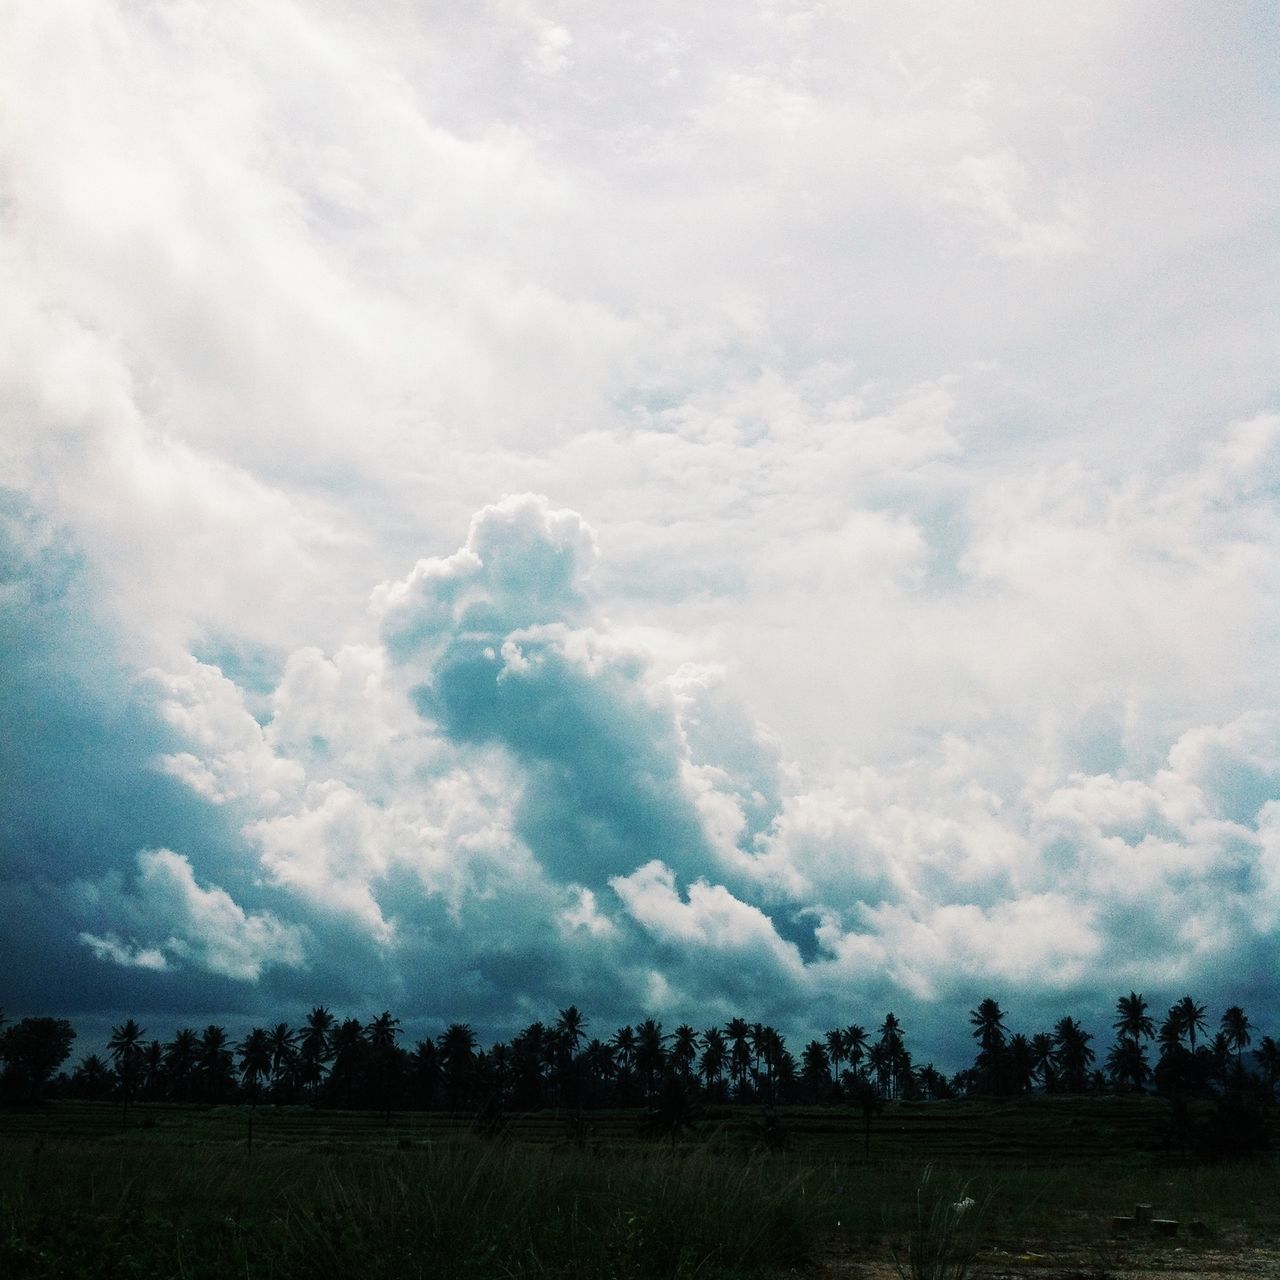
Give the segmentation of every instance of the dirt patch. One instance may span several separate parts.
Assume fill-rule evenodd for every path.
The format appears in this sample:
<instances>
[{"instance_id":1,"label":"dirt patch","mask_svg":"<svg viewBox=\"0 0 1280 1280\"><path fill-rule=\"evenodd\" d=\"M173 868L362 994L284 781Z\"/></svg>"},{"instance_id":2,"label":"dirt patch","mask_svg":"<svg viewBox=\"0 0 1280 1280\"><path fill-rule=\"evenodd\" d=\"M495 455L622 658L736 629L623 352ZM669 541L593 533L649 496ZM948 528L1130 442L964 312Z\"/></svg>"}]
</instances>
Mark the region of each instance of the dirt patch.
<instances>
[{"instance_id":1,"label":"dirt patch","mask_svg":"<svg viewBox=\"0 0 1280 1280\"><path fill-rule=\"evenodd\" d=\"M972 1280L1183 1280L1234 1280L1239 1277L1280 1280L1280 1246L1257 1244L1242 1237L1193 1242L1109 1239L1092 1243L1036 1243L989 1247L978 1254L971 1273ZM832 1241L817 1252L810 1275L848 1280L899 1280L889 1247L856 1249L845 1242Z\"/></svg>"}]
</instances>

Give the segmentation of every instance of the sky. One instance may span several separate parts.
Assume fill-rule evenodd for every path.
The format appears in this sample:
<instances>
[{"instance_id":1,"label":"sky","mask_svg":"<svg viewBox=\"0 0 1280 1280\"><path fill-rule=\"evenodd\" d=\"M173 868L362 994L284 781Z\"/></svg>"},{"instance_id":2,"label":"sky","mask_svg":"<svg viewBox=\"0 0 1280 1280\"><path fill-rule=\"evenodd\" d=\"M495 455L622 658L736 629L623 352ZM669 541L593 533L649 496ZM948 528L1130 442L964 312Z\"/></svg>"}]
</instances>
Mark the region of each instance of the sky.
<instances>
[{"instance_id":1,"label":"sky","mask_svg":"<svg viewBox=\"0 0 1280 1280\"><path fill-rule=\"evenodd\" d=\"M1244 1006L1259 1033L1280 1033L1280 236L1280 15L1272 3L731 2L218 0L18 0L0 19L0 1009L70 1017L88 1038L130 1015L164 1038L180 1025L298 1020L316 1003L364 1019L391 1008L413 1040L459 1020L494 1038L576 1002L598 1036L646 1016L705 1027L739 1014L799 1037L897 1012L916 1056L956 1069L972 1058L967 1012L990 995L1028 1035L1071 1013L1105 1046L1118 995Z\"/></svg>"}]
</instances>

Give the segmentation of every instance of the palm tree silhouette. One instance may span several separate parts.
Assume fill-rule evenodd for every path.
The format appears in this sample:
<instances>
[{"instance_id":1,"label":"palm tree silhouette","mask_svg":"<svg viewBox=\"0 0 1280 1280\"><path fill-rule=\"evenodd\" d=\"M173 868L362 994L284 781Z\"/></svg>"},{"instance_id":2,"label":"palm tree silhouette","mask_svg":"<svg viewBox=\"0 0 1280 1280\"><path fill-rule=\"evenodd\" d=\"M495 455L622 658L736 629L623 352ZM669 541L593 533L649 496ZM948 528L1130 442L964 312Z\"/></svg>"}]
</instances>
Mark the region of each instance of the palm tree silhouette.
<instances>
[{"instance_id":1,"label":"palm tree silhouette","mask_svg":"<svg viewBox=\"0 0 1280 1280\"><path fill-rule=\"evenodd\" d=\"M1114 1082L1121 1087L1127 1082L1136 1090L1141 1090L1151 1074L1142 1040L1154 1038L1154 1022L1147 1012L1148 1006L1142 995L1132 991L1128 995L1120 997L1116 1004L1116 1021L1112 1024L1119 1037L1108 1056L1107 1067Z\"/></svg>"},{"instance_id":2,"label":"palm tree silhouette","mask_svg":"<svg viewBox=\"0 0 1280 1280\"><path fill-rule=\"evenodd\" d=\"M635 1065L645 1080L645 1097L650 1104L654 1099L657 1081L661 1078L666 1062L666 1042L670 1037L664 1034L660 1023L648 1017L636 1029Z\"/></svg>"},{"instance_id":3,"label":"palm tree silhouette","mask_svg":"<svg viewBox=\"0 0 1280 1280\"><path fill-rule=\"evenodd\" d=\"M1080 1093L1085 1091L1088 1069L1096 1057L1089 1044L1093 1036L1083 1030L1075 1020L1068 1016L1059 1020L1054 1029L1055 1062L1062 1071L1068 1091Z\"/></svg>"},{"instance_id":4,"label":"palm tree silhouette","mask_svg":"<svg viewBox=\"0 0 1280 1280\"><path fill-rule=\"evenodd\" d=\"M122 1124L127 1126L127 1117L129 1105L136 1087L138 1074L143 1058L142 1037L146 1032L130 1017L120 1026L112 1029L112 1034L107 1046L119 1080L123 1102Z\"/></svg>"},{"instance_id":5,"label":"palm tree silhouette","mask_svg":"<svg viewBox=\"0 0 1280 1280\"><path fill-rule=\"evenodd\" d=\"M176 1031L174 1038L165 1048L165 1063L173 1099L178 1102L189 1101L191 1078L198 1064L199 1040L192 1028L182 1028Z\"/></svg>"},{"instance_id":6,"label":"palm tree silhouette","mask_svg":"<svg viewBox=\"0 0 1280 1280\"><path fill-rule=\"evenodd\" d=\"M1280 1080L1280 1044L1271 1036L1264 1036L1259 1043L1259 1047L1252 1051L1252 1055L1262 1070L1268 1097L1274 1101L1276 1083Z\"/></svg>"},{"instance_id":7,"label":"palm tree silhouette","mask_svg":"<svg viewBox=\"0 0 1280 1280\"><path fill-rule=\"evenodd\" d=\"M735 1017L728 1022L725 1028L725 1035L729 1043L729 1073L736 1098L741 1096L751 1068L750 1028L748 1023L740 1017Z\"/></svg>"},{"instance_id":8,"label":"palm tree silhouette","mask_svg":"<svg viewBox=\"0 0 1280 1280\"><path fill-rule=\"evenodd\" d=\"M1056 1053L1054 1039L1049 1033L1041 1032L1033 1035L1031 1042L1031 1053L1035 1071L1040 1077L1044 1090L1049 1093L1056 1092L1058 1083Z\"/></svg>"},{"instance_id":9,"label":"palm tree silhouette","mask_svg":"<svg viewBox=\"0 0 1280 1280\"><path fill-rule=\"evenodd\" d=\"M1171 1008L1169 1016L1178 1028L1179 1037L1184 1035L1188 1037L1191 1054L1195 1055L1197 1031L1203 1035L1207 1030L1205 1006L1195 1002L1190 995L1186 995Z\"/></svg>"},{"instance_id":10,"label":"palm tree silhouette","mask_svg":"<svg viewBox=\"0 0 1280 1280\"><path fill-rule=\"evenodd\" d=\"M698 1054L698 1034L690 1024L682 1024L675 1030L670 1054L671 1064L686 1088L692 1084L693 1070Z\"/></svg>"},{"instance_id":11,"label":"palm tree silhouette","mask_svg":"<svg viewBox=\"0 0 1280 1280\"><path fill-rule=\"evenodd\" d=\"M470 1025L465 1023L453 1023L441 1034L438 1044L442 1061L446 1089L451 1107L458 1109L465 1105L469 1096L475 1059L476 1036Z\"/></svg>"},{"instance_id":12,"label":"palm tree silhouette","mask_svg":"<svg viewBox=\"0 0 1280 1280\"><path fill-rule=\"evenodd\" d=\"M722 1079L728 1058L728 1047L723 1033L718 1027L710 1027L702 1033L702 1052L699 1064L699 1073L702 1077L708 1094L718 1099L721 1094Z\"/></svg>"},{"instance_id":13,"label":"palm tree silhouette","mask_svg":"<svg viewBox=\"0 0 1280 1280\"><path fill-rule=\"evenodd\" d=\"M237 1047L240 1060L240 1074L250 1096L250 1110L247 1147L252 1154L253 1129L260 1082L271 1075L272 1063L270 1041L267 1032L261 1028L254 1028Z\"/></svg>"},{"instance_id":14,"label":"palm tree silhouette","mask_svg":"<svg viewBox=\"0 0 1280 1280\"><path fill-rule=\"evenodd\" d=\"M385 1011L373 1019L366 1030L366 1036L370 1051L374 1070L377 1077L379 1096L386 1119L389 1124L391 1110L389 1080L396 1058L396 1040L401 1033L399 1019Z\"/></svg>"},{"instance_id":15,"label":"palm tree silhouette","mask_svg":"<svg viewBox=\"0 0 1280 1280\"><path fill-rule=\"evenodd\" d=\"M1234 1049L1236 1057L1236 1076L1238 1080L1243 1080L1243 1071L1242 1056L1244 1048L1251 1043L1251 1023L1241 1006L1230 1006L1222 1015L1220 1024L1222 1033L1226 1038L1228 1045Z\"/></svg>"},{"instance_id":16,"label":"palm tree silhouette","mask_svg":"<svg viewBox=\"0 0 1280 1280\"><path fill-rule=\"evenodd\" d=\"M272 1091L277 1097L283 1092L292 1073L297 1056L296 1036L286 1024L282 1022L275 1025L268 1034L268 1040L271 1057L271 1067L270 1074Z\"/></svg>"},{"instance_id":17,"label":"palm tree silhouette","mask_svg":"<svg viewBox=\"0 0 1280 1280\"><path fill-rule=\"evenodd\" d=\"M973 1038L978 1041L979 1051L975 1065L977 1074L987 1092L998 1094L1005 1092L1002 1070L1006 1037L1002 1010L995 999L988 997L982 1000L977 1008L970 1013L969 1019Z\"/></svg>"},{"instance_id":18,"label":"palm tree silhouette","mask_svg":"<svg viewBox=\"0 0 1280 1280\"><path fill-rule=\"evenodd\" d=\"M843 1034L843 1044L845 1057L849 1062L851 1070L856 1074L866 1051L867 1033L861 1025L854 1023L845 1028Z\"/></svg>"},{"instance_id":19,"label":"palm tree silhouette","mask_svg":"<svg viewBox=\"0 0 1280 1280\"><path fill-rule=\"evenodd\" d=\"M314 1105L325 1066L331 1056L331 1038L336 1022L331 1012L323 1006L316 1006L308 1015L300 1034L299 1044L300 1074L304 1085L310 1085Z\"/></svg>"},{"instance_id":20,"label":"palm tree silhouette","mask_svg":"<svg viewBox=\"0 0 1280 1280\"><path fill-rule=\"evenodd\" d=\"M227 1046L227 1037L225 1029L211 1023L200 1036L197 1066L206 1100L214 1102L222 1101L233 1081L233 1063L231 1053Z\"/></svg>"}]
</instances>

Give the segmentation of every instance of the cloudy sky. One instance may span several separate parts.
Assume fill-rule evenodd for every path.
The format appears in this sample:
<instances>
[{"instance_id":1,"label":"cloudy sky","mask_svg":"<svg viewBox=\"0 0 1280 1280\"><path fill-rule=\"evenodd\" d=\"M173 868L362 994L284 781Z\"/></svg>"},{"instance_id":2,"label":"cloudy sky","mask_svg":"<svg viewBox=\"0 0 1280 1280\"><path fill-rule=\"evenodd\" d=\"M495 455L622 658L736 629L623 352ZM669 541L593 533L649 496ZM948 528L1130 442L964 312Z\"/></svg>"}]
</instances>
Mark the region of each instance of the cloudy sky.
<instances>
[{"instance_id":1,"label":"cloudy sky","mask_svg":"<svg viewBox=\"0 0 1280 1280\"><path fill-rule=\"evenodd\" d=\"M1280 381L1279 377L1280 23L1273 3L732 2L215 0L20 0L0 17L0 1000L9 1016L57 1012L91 1028L132 1013L165 1037L181 1022L295 1018L316 1002L363 1017L390 1007L416 1035L462 1018L494 1036L576 1001L598 1035L645 1015L706 1025L739 1013L801 1035L897 1011L919 1056L964 1065L968 1008L992 994L1028 1033L1070 1012L1105 1041L1115 996L1137 988L1160 1010L1184 991L1280 1032Z\"/></svg>"}]
</instances>

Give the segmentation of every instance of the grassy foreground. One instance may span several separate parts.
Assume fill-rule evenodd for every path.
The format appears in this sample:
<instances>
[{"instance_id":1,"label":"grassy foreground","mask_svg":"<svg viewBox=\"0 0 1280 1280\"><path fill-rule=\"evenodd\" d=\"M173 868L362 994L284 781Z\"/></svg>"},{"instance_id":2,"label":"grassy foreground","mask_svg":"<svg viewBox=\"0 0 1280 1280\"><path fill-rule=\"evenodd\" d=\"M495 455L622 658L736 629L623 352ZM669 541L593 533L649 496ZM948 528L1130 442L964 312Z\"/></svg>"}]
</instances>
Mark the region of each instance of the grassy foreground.
<instances>
[{"instance_id":1,"label":"grassy foreground","mask_svg":"<svg viewBox=\"0 0 1280 1280\"><path fill-rule=\"evenodd\" d=\"M397 1277L716 1277L776 1275L810 1258L816 1245L877 1252L910 1230L926 1146L911 1114L886 1112L869 1155L852 1120L840 1131L838 1114L784 1116L793 1137L788 1150L769 1152L751 1140L751 1129L707 1128L678 1142L613 1141L487 1140L442 1123L424 1126L414 1117L259 1112L252 1153L245 1149L247 1112L239 1108L143 1110L122 1130L119 1108L82 1104L0 1117L0 1277ZM1099 1159L1084 1110L1055 1153L1049 1127L1034 1158L1000 1137L1002 1123L1015 1136L1030 1121L1007 1109L986 1124L985 1155L971 1150L976 1110L930 1111L937 1184L945 1195L967 1190L988 1206L981 1243L1016 1250L1047 1240L1100 1239L1111 1216L1140 1201L1157 1203L1159 1212L1269 1244L1280 1238L1280 1203L1274 1162L1200 1167L1125 1149ZM957 1152L947 1134L967 1134Z\"/></svg>"}]
</instances>

